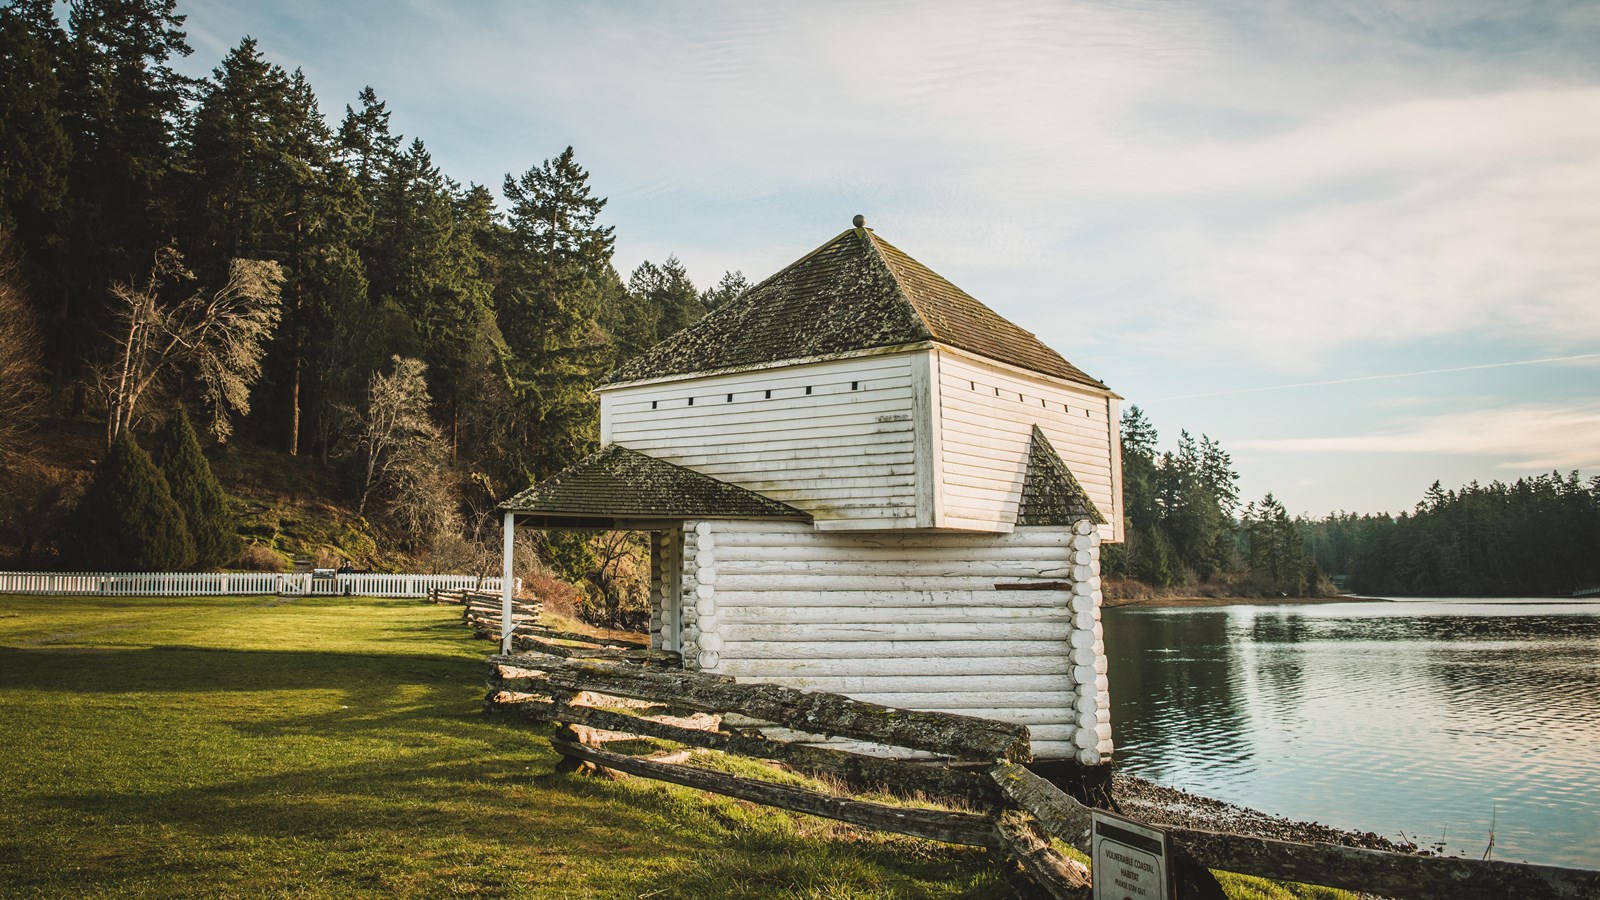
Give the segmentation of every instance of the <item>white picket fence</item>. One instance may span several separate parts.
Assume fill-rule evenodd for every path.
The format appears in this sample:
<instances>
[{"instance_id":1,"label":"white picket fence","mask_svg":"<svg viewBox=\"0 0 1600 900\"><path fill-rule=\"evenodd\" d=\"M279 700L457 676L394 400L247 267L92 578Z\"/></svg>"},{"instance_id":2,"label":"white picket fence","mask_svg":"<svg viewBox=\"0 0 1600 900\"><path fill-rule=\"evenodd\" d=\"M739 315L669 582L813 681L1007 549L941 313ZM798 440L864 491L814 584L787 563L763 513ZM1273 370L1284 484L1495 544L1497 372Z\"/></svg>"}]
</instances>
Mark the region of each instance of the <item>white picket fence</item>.
<instances>
[{"instance_id":1,"label":"white picket fence","mask_svg":"<svg viewBox=\"0 0 1600 900\"><path fill-rule=\"evenodd\" d=\"M354 574L317 577L308 573L50 573L0 572L0 594L183 596L219 595L352 596L403 598L424 597L433 589L501 591L502 579L498 576L481 578L474 576L411 574ZM517 578L515 587L520 590L521 580Z\"/></svg>"}]
</instances>

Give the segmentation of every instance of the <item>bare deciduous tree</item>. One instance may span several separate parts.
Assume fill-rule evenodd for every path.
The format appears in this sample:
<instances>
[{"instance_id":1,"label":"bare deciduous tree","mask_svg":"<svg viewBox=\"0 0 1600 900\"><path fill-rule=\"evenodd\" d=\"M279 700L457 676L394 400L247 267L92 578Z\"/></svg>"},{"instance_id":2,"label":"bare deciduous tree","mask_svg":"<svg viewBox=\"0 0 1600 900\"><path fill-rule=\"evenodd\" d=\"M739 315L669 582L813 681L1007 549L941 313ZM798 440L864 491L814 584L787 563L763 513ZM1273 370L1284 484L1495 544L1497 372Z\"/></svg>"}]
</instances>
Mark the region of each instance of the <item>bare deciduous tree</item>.
<instances>
[{"instance_id":1,"label":"bare deciduous tree","mask_svg":"<svg viewBox=\"0 0 1600 900\"><path fill-rule=\"evenodd\" d=\"M143 287L119 282L111 288L119 308L115 359L101 376L108 399L107 445L131 424L148 389L179 367L190 367L203 387L203 396L211 415L209 430L216 439L225 440L231 433L230 412L249 412L249 390L262 373L260 363L266 343L281 315L281 288L284 278L280 265L272 261L233 259L226 284L212 294L199 289L170 304L162 297L194 280L175 247L161 249Z\"/></svg>"},{"instance_id":2,"label":"bare deciduous tree","mask_svg":"<svg viewBox=\"0 0 1600 900\"><path fill-rule=\"evenodd\" d=\"M44 414L44 394L39 359L41 340L32 311L23 293L18 265L10 250L11 237L8 231L0 231L0 464L21 451L22 437Z\"/></svg>"},{"instance_id":3,"label":"bare deciduous tree","mask_svg":"<svg viewBox=\"0 0 1600 900\"><path fill-rule=\"evenodd\" d=\"M434 465L434 450L442 457L442 435L428 413L431 401L425 377L426 366L422 361L397 355L392 358L391 372L375 372L370 380L364 409L345 409L346 437L341 443L341 455L357 457L363 466L363 481L357 514L363 515L375 489L381 486L415 486L428 480L425 470Z\"/></svg>"}]
</instances>

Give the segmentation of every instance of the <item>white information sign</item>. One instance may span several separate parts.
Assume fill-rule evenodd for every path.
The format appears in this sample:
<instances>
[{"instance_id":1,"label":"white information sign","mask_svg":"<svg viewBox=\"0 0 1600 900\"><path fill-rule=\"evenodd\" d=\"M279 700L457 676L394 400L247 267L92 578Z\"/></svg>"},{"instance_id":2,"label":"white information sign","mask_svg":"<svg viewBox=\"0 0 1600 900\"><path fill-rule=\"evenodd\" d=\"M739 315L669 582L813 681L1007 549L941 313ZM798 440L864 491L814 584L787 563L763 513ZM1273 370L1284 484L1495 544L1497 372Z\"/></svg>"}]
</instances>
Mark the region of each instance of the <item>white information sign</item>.
<instances>
[{"instance_id":1,"label":"white information sign","mask_svg":"<svg viewBox=\"0 0 1600 900\"><path fill-rule=\"evenodd\" d=\"M1092 875L1094 900L1171 900L1171 894L1166 836L1164 832L1100 810L1092 810Z\"/></svg>"}]
</instances>

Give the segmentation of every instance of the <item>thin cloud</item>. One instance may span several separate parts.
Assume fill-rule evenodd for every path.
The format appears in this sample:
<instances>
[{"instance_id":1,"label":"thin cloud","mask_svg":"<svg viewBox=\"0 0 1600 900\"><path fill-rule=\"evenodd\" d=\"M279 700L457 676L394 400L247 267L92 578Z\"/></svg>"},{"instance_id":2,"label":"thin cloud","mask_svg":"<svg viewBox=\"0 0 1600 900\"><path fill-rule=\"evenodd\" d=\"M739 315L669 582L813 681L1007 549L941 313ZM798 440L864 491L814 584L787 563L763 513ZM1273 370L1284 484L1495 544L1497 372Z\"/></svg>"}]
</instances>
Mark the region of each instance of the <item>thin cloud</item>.
<instances>
[{"instance_id":1,"label":"thin cloud","mask_svg":"<svg viewBox=\"0 0 1600 900\"><path fill-rule=\"evenodd\" d=\"M1365 434L1302 438L1241 440L1234 442L1239 448L1267 453L1482 455L1498 459L1497 467L1504 470L1592 469L1600 465L1600 401L1574 405L1530 404L1439 415L1414 417Z\"/></svg>"},{"instance_id":2,"label":"thin cloud","mask_svg":"<svg viewBox=\"0 0 1600 900\"><path fill-rule=\"evenodd\" d=\"M1178 395L1151 399L1146 402L1155 402L1238 395L1296 389L1418 377L1490 369L1570 362L1589 362L1600 360L1600 353L1584 354L1449 367L1405 372L1380 374L1325 380Z\"/></svg>"}]
</instances>

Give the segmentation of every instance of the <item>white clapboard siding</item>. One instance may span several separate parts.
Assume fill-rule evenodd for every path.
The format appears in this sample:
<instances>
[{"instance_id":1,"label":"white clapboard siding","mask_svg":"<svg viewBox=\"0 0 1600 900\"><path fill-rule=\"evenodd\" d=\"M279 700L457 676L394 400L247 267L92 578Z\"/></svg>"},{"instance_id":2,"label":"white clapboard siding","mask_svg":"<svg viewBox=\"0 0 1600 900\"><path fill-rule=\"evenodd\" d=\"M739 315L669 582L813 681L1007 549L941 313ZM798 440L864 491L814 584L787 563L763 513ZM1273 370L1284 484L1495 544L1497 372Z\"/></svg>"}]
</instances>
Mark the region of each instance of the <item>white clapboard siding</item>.
<instances>
[{"instance_id":1,"label":"white clapboard siding","mask_svg":"<svg viewBox=\"0 0 1600 900\"><path fill-rule=\"evenodd\" d=\"M827 690L890 706L986 716L1031 726L1064 727L1076 721L1071 639L1074 627L1069 589L996 590L996 584L1058 582L1071 578L1071 529L1022 528L1006 534L817 532L801 522L715 521L689 524L685 531L684 620L694 619L699 662L706 669L750 681L767 681L810 690ZM1071 755L1066 744L1046 743L1042 757Z\"/></svg>"},{"instance_id":2,"label":"white clapboard siding","mask_svg":"<svg viewBox=\"0 0 1600 900\"><path fill-rule=\"evenodd\" d=\"M1037 424L1103 514L1112 522L1100 530L1103 539L1114 540L1120 536L1120 473L1114 404L1104 395L1088 389L1080 389L951 352L937 354L938 384L939 469L938 486L941 525L1005 531L1015 521L1033 425Z\"/></svg>"},{"instance_id":3,"label":"white clapboard siding","mask_svg":"<svg viewBox=\"0 0 1600 900\"><path fill-rule=\"evenodd\" d=\"M813 515L819 528L902 527L916 516L912 367L909 353L839 360L618 388L602 391L602 438L786 502Z\"/></svg>"}]
</instances>

